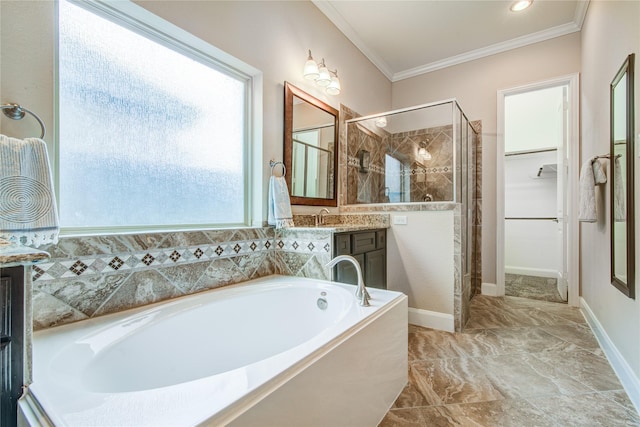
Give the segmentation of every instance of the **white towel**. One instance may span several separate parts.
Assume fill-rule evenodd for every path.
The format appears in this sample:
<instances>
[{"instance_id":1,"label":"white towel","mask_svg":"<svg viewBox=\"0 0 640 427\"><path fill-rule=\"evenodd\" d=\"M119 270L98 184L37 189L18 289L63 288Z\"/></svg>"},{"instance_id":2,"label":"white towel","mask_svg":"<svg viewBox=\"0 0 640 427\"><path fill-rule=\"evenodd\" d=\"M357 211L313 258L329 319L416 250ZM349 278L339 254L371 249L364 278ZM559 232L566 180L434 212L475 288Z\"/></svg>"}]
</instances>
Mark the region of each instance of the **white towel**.
<instances>
[{"instance_id":1,"label":"white towel","mask_svg":"<svg viewBox=\"0 0 640 427\"><path fill-rule=\"evenodd\" d=\"M620 159L620 156L615 156L614 167L614 218L616 222L622 222L626 220L626 198L624 185L623 181L622 170Z\"/></svg>"},{"instance_id":2,"label":"white towel","mask_svg":"<svg viewBox=\"0 0 640 427\"><path fill-rule=\"evenodd\" d=\"M592 165L592 159L589 159L582 165L580 173L579 190L579 205L578 220L584 222L596 222L597 218L595 194L595 184L594 171Z\"/></svg>"},{"instance_id":3,"label":"white towel","mask_svg":"<svg viewBox=\"0 0 640 427\"><path fill-rule=\"evenodd\" d=\"M278 229L283 228L294 227L287 185L284 177L271 176L269 184L268 224L273 225Z\"/></svg>"},{"instance_id":4,"label":"white towel","mask_svg":"<svg viewBox=\"0 0 640 427\"><path fill-rule=\"evenodd\" d=\"M603 184L607 182L607 178L605 173L601 162L598 158L594 158L593 160L592 158L592 165L594 177L595 184Z\"/></svg>"},{"instance_id":5,"label":"white towel","mask_svg":"<svg viewBox=\"0 0 640 427\"><path fill-rule=\"evenodd\" d=\"M55 197L53 192L51 171L45 142L37 138L28 138L23 140L0 135L0 237L18 244L37 247L43 244L58 243L59 226Z\"/></svg>"}]
</instances>

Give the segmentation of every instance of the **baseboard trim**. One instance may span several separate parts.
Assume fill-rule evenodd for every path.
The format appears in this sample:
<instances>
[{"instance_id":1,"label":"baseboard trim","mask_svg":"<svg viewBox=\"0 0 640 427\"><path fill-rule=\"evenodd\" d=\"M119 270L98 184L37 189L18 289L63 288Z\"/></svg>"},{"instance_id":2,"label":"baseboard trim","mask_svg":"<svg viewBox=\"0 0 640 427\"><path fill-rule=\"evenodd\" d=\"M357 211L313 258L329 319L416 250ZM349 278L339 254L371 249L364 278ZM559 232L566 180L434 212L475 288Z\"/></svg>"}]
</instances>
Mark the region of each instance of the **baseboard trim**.
<instances>
[{"instance_id":1,"label":"baseboard trim","mask_svg":"<svg viewBox=\"0 0 640 427\"><path fill-rule=\"evenodd\" d=\"M455 328L453 315L449 314L420 309L409 307L408 310L408 319L410 324L430 328L451 332L454 332Z\"/></svg>"},{"instance_id":2,"label":"baseboard trim","mask_svg":"<svg viewBox=\"0 0 640 427\"><path fill-rule=\"evenodd\" d=\"M609 337L599 321L584 299L580 297L580 306L587 321L610 363L621 382L630 399L640 414L640 380L635 374Z\"/></svg>"},{"instance_id":3,"label":"baseboard trim","mask_svg":"<svg viewBox=\"0 0 640 427\"><path fill-rule=\"evenodd\" d=\"M481 294L487 296L498 296L497 288L497 284L491 283L482 283L481 288Z\"/></svg>"}]
</instances>

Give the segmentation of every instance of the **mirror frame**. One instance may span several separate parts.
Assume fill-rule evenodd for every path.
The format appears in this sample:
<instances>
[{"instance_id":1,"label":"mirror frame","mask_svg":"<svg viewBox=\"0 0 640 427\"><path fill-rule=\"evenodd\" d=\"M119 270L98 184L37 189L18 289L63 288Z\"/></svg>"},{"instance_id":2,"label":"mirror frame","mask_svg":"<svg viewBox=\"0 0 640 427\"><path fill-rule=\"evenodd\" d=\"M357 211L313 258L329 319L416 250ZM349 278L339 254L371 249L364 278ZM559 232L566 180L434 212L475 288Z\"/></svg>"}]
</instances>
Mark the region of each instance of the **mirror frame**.
<instances>
[{"instance_id":1,"label":"mirror frame","mask_svg":"<svg viewBox=\"0 0 640 427\"><path fill-rule=\"evenodd\" d=\"M634 109L634 55L630 53L614 78L610 86L610 177L609 181L610 205L610 215L611 275L611 283L619 290L629 298L635 299L635 229L634 196L634 122L635 118ZM623 178L626 182L626 196L625 200L626 220L626 262L627 276L625 280L615 275L615 247L614 186L615 174L614 169L615 165L614 136L614 91L617 85L623 78L626 83L625 103L626 129L626 135L625 160L626 174Z\"/></svg>"},{"instance_id":2,"label":"mirror frame","mask_svg":"<svg viewBox=\"0 0 640 427\"><path fill-rule=\"evenodd\" d=\"M287 82L284 82L284 163L287 171L293 171L292 163L293 141L293 98L295 96L324 111L334 117L334 143L333 162L334 166L333 175L333 198L317 198L294 196L291 193L292 189L291 180L291 173L287 173L285 177L289 191L291 204L296 205L329 206L337 206L338 173L339 129L338 131L339 119L339 114L338 110L325 103Z\"/></svg>"}]
</instances>

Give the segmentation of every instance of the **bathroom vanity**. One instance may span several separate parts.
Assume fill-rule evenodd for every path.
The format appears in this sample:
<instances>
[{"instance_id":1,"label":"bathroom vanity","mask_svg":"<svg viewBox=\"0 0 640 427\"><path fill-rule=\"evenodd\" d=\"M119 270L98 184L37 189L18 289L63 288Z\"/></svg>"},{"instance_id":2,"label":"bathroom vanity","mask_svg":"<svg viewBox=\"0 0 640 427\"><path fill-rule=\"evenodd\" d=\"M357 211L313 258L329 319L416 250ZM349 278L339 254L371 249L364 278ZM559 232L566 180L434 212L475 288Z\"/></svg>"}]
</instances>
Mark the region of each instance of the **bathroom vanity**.
<instances>
[{"instance_id":1,"label":"bathroom vanity","mask_svg":"<svg viewBox=\"0 0 640 427\"><path fill-rule=\"evenodd\" d=\"M0 425L8 427L17 426L17 405L23 391L23 387L31 383L31 335L32 331L31 300L31 272L30 265L50 258L48 253L12 244L1 244L0 249L0 379Z\"/></svg>"},{"instance_id":2,"label":"bathroom vanity","mask_svg":"<svg viewBox=\"0 0 640 427\"><path fill-rule=\"evenodd\" d=\"M364 281L366 286L376 288L387 289L386 282L386 266L387 262L386 245L386 229L340 232L334 233L333 256L344 255L351 255L357 260L361 267ZM340 263L334 267L333 277L335 281L357 285L357 274L353 265L349 263Z\"/></svg>"}]
</instances>

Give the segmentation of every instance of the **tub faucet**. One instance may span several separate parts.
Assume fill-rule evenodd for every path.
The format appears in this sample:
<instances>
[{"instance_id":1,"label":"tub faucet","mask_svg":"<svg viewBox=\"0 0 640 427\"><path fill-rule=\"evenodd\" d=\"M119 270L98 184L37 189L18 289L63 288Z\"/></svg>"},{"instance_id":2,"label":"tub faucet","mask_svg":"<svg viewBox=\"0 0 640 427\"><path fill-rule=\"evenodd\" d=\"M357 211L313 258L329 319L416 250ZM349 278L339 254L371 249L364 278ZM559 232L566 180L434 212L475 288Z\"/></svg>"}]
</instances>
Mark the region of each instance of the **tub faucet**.
<instances>
[{"instance_id":1,"label":"tub faucet","mask_svg":"<svg viewBox=\"0 0 640 427\"><path fill-rule=\"evenodd\" d=\"M370 306L369 302L370 296L366 289L362 275L361 267L357 260L353 257L349 255L340 255L333 258L328 264L327 262L326 267L330 268L334 266L339 262L343 261L347 261L351 262L354 266L356 270L358 283L357 288L355 294L359 301L360 305L365 307Z\"/></svg>"},{"instance_id":2,"label":"tub faucet","mask_svg":"<svg viewBox=\"0 0 640 427\"><path fill-rule=\"evenodd\" d=\"M330 213L328 209L326 208L322 208L319 213L315 218L316 218L316 226L325 224L325 215Z\"/></svg>"}]
</instances>

